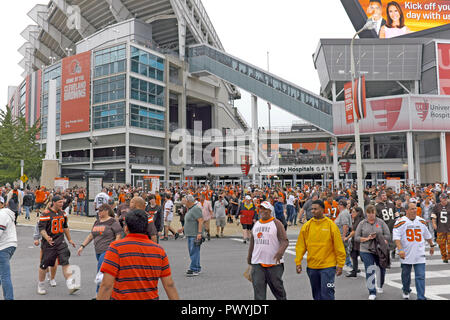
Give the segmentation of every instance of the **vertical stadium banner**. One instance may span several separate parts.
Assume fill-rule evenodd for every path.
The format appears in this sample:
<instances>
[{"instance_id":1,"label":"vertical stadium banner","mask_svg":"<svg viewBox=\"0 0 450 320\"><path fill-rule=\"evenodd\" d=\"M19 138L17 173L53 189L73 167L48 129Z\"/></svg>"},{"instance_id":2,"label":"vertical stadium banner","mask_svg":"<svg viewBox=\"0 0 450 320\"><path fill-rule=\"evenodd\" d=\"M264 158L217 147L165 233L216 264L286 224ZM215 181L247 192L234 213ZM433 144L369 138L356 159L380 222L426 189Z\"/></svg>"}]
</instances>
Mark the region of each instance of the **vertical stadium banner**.
<instances>
[{"instance_id":1,"label":"vertical stadium banner","mask_svg":"<svg viewBox=\"0 0 450 320\"><path fill-rule=\"evenodd\" d=\"M380 1L366 0L358 0L363 12L365 13L365 18L374 20L377 24L376 33L381 38L392 38L445 25L450 22L450 2L447 0L402 0L390 1L384 0ZM399 20L403 15L404 26L397 28L388 28L389 22ZM348 12L351 20L354 14L353 12Z\"/></svg>"},{"instance_id":2,"label":"vertical stadium banner","mask_svg":"<svg viewBox=\"0 0 450 320\"><path fill-rule=\"evenodd\" d=\"M35 115L35 119L38 120L40 125L42 123L40 117L41 101L40 96L41 98L41 88L42 74L42 70L38 70L37 75L37 87L36 98L35 102L36 100L35 106L36 104ZM40 133L39 131L36 136L36 139L40 140Z\"/></svg>"},{"instance_id":3,"label":"vertical stadium banner","mask_svg":"<svg viewBox=\"0 0 450 320\"><path fill-rule=\"evenodd\" d=\"M350 124L354 122L353 102L352 86L352 82L349 82L344 85L345 105L345 110L346 124Z\"/></svg>"},{"instance_id":4,"label":"vertical stadium banner","mask_svg":"<svg viewBox=\"0 0 450 320\"><path fill-rule=\"evenodd\" d=\"M437 47L438 69L438 81L439 95L450 95L450 43L437 43Z\"/></svg>"},{"instance_id":5,"label":"vertical stadium banner","mask_svg":"<svg viewBox=\"0 0 450 320\"><path fill-rule=\"evenodd\" d=\"M353 94L353 103L355 110L358 121L359 120L366 118L367 114L366 107L366 93L365 76L363 76L355 80L355 86Z\"/></svg>"},{"instance_id":6,"label":"vertical stadium banner","mask_svg":"<svg viewBox=\"0 0 450 320\"><path fill-rule=\"evenodd\" d=\"M61 112L61 134L66 134L84 132L89 131L90 107L90 87L91 65L91 51L62 59L62 73Z\"/></svg>"}]
</instances>

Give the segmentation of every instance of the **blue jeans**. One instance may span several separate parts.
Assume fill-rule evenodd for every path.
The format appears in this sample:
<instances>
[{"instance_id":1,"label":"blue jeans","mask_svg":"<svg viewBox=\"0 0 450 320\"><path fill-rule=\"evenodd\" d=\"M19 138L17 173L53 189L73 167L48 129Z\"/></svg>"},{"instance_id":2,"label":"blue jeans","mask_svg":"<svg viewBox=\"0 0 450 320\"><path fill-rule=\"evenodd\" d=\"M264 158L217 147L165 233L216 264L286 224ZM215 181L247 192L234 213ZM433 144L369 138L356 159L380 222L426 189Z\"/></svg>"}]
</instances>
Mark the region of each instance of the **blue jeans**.
<instances>
[{"instance_id":1,"label":"blue jeans","mask_svg":"<svg viewBox=\"0 0 450 320\"><path fill-rule=\"evenodd\" d=\"M307 273L310 280L312 290L313 300L335 300L335 283L336 267L329 267L331 268L319 269L313 269L307 268Z\"/></svg>"},{"instance_id":2,"label":"blue jeans","mask_svg":"<svg viewBox=\"0 0 450 320\"><path fill-rule=\"evenodd\" d=\"M196 272L200 272L201 271L200 260L200 246L196 246L195 243L196 237L188 236L187 239L189 253L191 261L190 267L189 269Z\"/></svg>"},{"instance_id":3,"label":"blue jeans","mask_svg":"<svg viewBox=\"0 0 450 320\"><path fill-rule=\"evenodd\" d=\"M291 223L293 222L293 217L295 209L294 206L290 205L287 205L286 207L287 217L287 221Z\"/></svg>"},{"instance_id":4,"label":"blue jeans","mask_svg":"<svg viewBox=\"0 0 450 320\"><path fill-rule=\"evenodd\" d=\"M417 295L417 300L426 300L425 295L425 264L423 263L421 264L413 264L415 265L407 264L401 264L402 273L401 274L401 278L403 287L402 289L403 293L408 294L411 292L410 286L411 280L411 270L414 265L415 280Z\"/></svg>"},{"instance_id":5,"label":"blue jeans","mask_svg":"<svg viewBox=\"0 0 450 320\"><path fill-rule=\"evenodd\" d=\"M77 216L79 212L82 216L85 211L85 207L84 209L85 202L83 201L78 201L77 204Z\"/></svg>"},{"instance_id":6,"label":"blue jeans","mask_svg":"<svg viewBox=\"0 0 450 320\"><path fill-rule=\"evenodd\" d=\"M30 218L30 213L31 207L29 206L24 206L25 211L26 213L26 217L24 218Z\"/></svg>"},{"instance_id":7,"label":"blue jeans","mask_svg":"<svg viewBox=\"0 0 450 320\"><path fill-rule=\"evenodd\" d=\"M97 274L100 271L102 264L103 263L106 252L106 251L100 254L96 254L97 262L98 260L97 269ZM98 284L96 290L97 294L100 286L100 285L101 284Z\"/></svg>"},{"instance_id":8,"label":"blue jeans","mask_svg":"<svg viewBox=\"0 0 450 320\"><path fill-rule=\"evenodd\" d=\"M3 296L5 300L14 300L13 287L11 279L10 265L10 261L17 247L10 247L0 251L0 284L3 290Z\"/></svg>"},{"instance_id":9,"label":"blue jeans","mask_svg":"<svg viewBox=\"0 0 450 320\"><path fill-rule=\"evenodd\" d=\"M366 284L370 295L376 295L376 287L375 283L376 275L376 265L380 271L380 278L376 280L378 280L379 289L383 287L385 279L385 275L386 269L379 266L379 257L371 253L364 252L360 252L360 256L364 264L366 273Z\"/></svg>"}]
</instances>

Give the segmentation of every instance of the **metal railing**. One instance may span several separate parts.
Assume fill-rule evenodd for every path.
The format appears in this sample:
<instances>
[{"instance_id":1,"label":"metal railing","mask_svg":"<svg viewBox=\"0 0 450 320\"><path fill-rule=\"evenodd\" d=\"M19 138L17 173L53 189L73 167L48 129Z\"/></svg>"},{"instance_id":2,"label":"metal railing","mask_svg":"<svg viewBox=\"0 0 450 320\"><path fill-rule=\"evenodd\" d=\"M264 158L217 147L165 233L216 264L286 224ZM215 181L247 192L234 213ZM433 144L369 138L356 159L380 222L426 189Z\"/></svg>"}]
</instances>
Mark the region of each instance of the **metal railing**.
<instances>
[{"instance_id":1,"label":"metal railing","mask_svg":"<svg viewBox=\"0 0 450 320\"><path fill-rule=\"evenodd\" d=\"M90 162L90 158L88 157L63 157L62 159L62 163L75 163Z\"/></svg>"},{"instance_id":2,"label":"metal railing","mask_svg":"<svg viewBox=\"0 0 450 320\"><path fill-rule=\"evenodd\" d=\"M94 157L94 162L101 161L107 161L111 160L113 161L120 160L125 160L126 158L126 156L125 155L121 155L119 156L115 156L99 157Z\"/></svg>"},{"instance_id":3,"label":"metal railing","mask_svg":"<svg viewBox=\"0 0 450 320\"><path fill-rule=\"evenodd\" d=\"M143 164L158 165L162 165L163 163L163 158L151 156L145 156L141 157L130 157L130 163L135 164Z\"/></svg>"}]
</instances>

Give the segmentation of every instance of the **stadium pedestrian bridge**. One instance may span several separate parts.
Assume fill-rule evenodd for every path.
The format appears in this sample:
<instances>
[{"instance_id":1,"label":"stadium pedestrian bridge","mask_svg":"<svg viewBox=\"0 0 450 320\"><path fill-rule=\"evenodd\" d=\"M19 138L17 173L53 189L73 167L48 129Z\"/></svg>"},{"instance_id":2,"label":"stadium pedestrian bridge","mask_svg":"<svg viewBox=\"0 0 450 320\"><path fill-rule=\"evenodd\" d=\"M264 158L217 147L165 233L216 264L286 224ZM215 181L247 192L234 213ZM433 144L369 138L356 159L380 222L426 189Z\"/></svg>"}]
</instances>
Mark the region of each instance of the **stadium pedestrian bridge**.
<instances>
[{"instance_id":1,"label":"stadium pedestrian bridge","mask_svg":"<svg viewBox=\"0 0 450 320\"><path fill-rule=\"evenodd\" d=\"M308 122L329 133L333 134L333 117L332 102L308 91L283 79L208 45L203 44L199 45L190 46L188 50L189 68L190 73L195 76L204 76L213 75L279 107L284 110Z\"/></svg>"}]
</instances>

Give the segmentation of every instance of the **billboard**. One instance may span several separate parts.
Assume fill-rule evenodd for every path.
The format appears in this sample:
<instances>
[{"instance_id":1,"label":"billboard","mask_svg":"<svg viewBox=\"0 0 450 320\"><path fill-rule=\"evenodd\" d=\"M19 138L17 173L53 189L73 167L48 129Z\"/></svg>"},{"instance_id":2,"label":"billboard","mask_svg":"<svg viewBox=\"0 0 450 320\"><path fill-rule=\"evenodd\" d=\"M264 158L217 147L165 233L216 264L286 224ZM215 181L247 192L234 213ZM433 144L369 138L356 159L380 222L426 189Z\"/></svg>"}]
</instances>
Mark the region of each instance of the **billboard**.
<instances>
[{"instance_id":1,"label":"billboard","mask_svg":"<svg viewBox=\"0 0 450 320\"><path fill-rule=\"evenodd\" d=\"M360 22L361 18L365 21L371 19L377 22L376 33L372 37L387 38L393 38L407 34L426 30L442 26L450 23L450 3L446 0L400 0L394 1L380 0L341 0L349 16L356 28L362 27ZM355 1L355 5L360 7L357 10L348 4Z\"/></svg>"},{"instance_id":2,"label":"billboard","mask_svg":"<svg viewBox=\"0 0 450 320\"><path fill-rule=\"evenodd\" d=\"M438 70L438 91L440 95L450 95L450 43L437 43Z\"/></svg>"},{"instance_id":3,"label":"billboard","mask_svg":"<svg viewBox=\"0 0 450 320\"><path fill-rule=\"evenodd\" d=\"M61 94L61 135L90 131L90 87L91 65L91 51L68 57L62 60L62 74L61 83L62 87Z\"/></svg>"},{"instance_id":4,"label":"billboard","mask_svg":"<svg viewBox=\"0 0 450 320\"><path fill-rule=\"evenodd\" d=\"M444 131L449 132L450 128L449 124L450 118L450 97L444 96L407 95L370 99L367 100L367 118L360 120L360 130L361 134L383 133L408 131L412 130L437 132ZM334 125L334 134L339 135L354 135L354 125L347 123L345 103L341 101L334 109L333 117Z\"/></svg>"}]
</instances>

